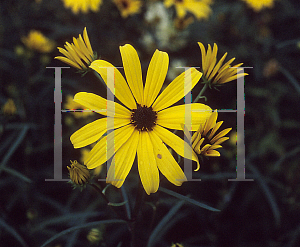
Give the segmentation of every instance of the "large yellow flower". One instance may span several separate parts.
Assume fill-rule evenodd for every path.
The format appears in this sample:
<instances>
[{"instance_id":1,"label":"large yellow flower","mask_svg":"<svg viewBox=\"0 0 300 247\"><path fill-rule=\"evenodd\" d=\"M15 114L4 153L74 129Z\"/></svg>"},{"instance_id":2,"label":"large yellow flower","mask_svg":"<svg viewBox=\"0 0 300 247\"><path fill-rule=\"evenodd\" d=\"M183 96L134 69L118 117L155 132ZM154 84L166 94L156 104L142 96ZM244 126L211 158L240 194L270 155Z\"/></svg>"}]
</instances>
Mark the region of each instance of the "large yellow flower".
<instances>
[{"instance_id":1,"label":"large yellow flower","mask_svg":"<svg viewBox=\"0 0 300 247\"><path fill-rule=\"evenodd\" d=\"M187 13L188 12L189 12L193 13L198 20L203 19L208 19L208 18L212 11L210 7L211 3L212 5L212 0L165 0L164 3L167 8L172 7L170 6L175 5L177 15L180 19L184 18Z\"/></svg>"},{"instance_id":2,"label":"large yellow flower","mask_svg":"<svg viewBox=\"0 0 300 247\"><path fill-rule=\"evenodd\" d=\"M269 8L273 7L274 3L274 0L242 0L247 3L247 5L253 9L253 10L257 12L263 9L264 8Z\"/></svg>"},{"instance_id":3,"label":"large yellow flower","mask_svg":"<svg viewBox=\"0 0 300 247\"><path fill-rule=\"evenodd\" d=\"M65 8L70 8L74 14L78 14L80 10L81 11L84 13L86 13L90 10L92 10L94 12L100 11L99 10L99 9L102 3L102 0L63 0Z\"/></svg>"},{"instance_id":4,"label":"large yellow flower","mask_svg":"<svg viewBox=\"0 0 300 247\"><path fill-rule=\"evenodd\" d=\"M91 62L95 60L97 56L97 54L93 52L88 36L86 27L85 26L83 33L83 38L79 33L79 38L77 38L73 37L73 43L69 44L71 43L66 42L65 47L65 49L58 47L59 52L60 52L66 57L60 56L55 57L55 58L72 66L83 72L87 71L89 66Z\"/></svg>"},{"instance_id":5,"label":"large yellow flower","mask_svg":"<svg viewBox=\"0 0 300 247\"><path fill-rule=\"evenodd\" d=\"M107 116L88 124L77 131L70 138L75 148L80 148L88 145L100 139L84 161L89 170L98 167L114 156L107 175L107 182L117 187L121 187L131 168L137 153L138 169L141 181L147 194L156 192L159 186L159 170L173 184L180 186L186 178L182 170L168 150L167 145L180 155L185 157L185 150L192 150L190 146L180 138L165 128L182 130L181 124L185 123L185 114L191 115L192 130L196 131L199 125L204 123L211 114L211 108L205 105L198 103L169 107L188 94L187 88L193 88L201 77L202 73L192 68L181 74L172 81L159 96L158 96L166 77L169 61L167 53L156 50L150 62L147 74L145 86L143 86L141 64L137 52L131 45L128 44L120 47L123 64L127 82L119 71L109 62L102 60L95 60L90 67L99 73L110 89L123 105L107 100L92 93L80 92L75 95L74 100L88 108ZM184 111L186 106L192 108L192 113ZM191 159L198 161L196 154L193 152ZM102 137L105 132L113 129L114 131ZM111 85L111 75L114 80L115 84ZM186 81L185 77L191 79Z\"/></svg>"},{"instance_id":6,"label":"large yellow flower","mask_svg":"<svg viewBox=\"0 0 300 247\"><path fill-rule=\"evenodd\" d=\"M199 47L200 46L202 57L202 70L205 81L213 85L218 85L226 83L237 79L249 74L245 73L239 73L242 69L238 69L243 63L238 64L233 66L230 64L236 59L234 58L231 59L222 66L223 62L225 59L227 55L227 53L224 54L217 64L216 65L217 59L217 54L218 48L216 44L214 44L213 49L212 51L210 44L208 44L208 49L206 53L205 48L202 43L198 42Z\"/></svg>"}]
</instances>

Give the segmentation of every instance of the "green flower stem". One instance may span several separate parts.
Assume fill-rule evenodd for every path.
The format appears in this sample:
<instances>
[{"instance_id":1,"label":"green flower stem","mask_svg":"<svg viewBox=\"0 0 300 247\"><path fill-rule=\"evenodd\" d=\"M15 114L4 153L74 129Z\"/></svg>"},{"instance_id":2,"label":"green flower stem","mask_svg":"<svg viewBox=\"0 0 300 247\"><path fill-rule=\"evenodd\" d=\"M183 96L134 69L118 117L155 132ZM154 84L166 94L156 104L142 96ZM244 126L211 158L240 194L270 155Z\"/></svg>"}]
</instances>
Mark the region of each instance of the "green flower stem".
<instances>
[{"instance_id":1,"label":"green flower stem","mask_svg":"<svg viewBox=\"0 0 300 247\"><path fill-rule=\"evenodd\" d=\"M193 102L194 103L196 103L201 97L205 97L203 96L202 96L207 88L208 87L208 83L205 83L203 87ZM205 100L206 102L206 97Z\"/></svg>"},{"instance_id":2,"label":"green flower stem","mask_svg":"<svg viewBox=\"0 0 300 247\"><path fill-rule=\"evenodd\" d=\"M118 211L116 211L114 207L110 202L106 196L102 193L102 190L98 184L92 183L93 184L88 184L90 185L97 191L106 202L109 207L110 208L111 208L114 213L118 216L118 218L122 219L123 218Z\"/></svg>"},{"instance_id":3,"label":"green flower stem","mask_svg":"<svg viewBox=\"0 0 300 247\"><path fill-rule=\"evenodd\" d=\"M131 234L131 247L138 247L136 239L137 235L136 233L137 229L137 219L139 215L141 208L142 205L145 198L145 194L144 189L142 185L141 181L139 181L138 192L137 192L135 205L133 210L132 217L131 221L129 225L129 229Z\"/></svg>"},{"instance_id":4,"label":"green flower stem","mask_svg":"<svg viewBox=\"0 0 300 247\"><path fill-rule=\"evenodd\" d=\"M96 79L99 79L106 89L107 85L106 84L102 78L97 72L93 70L94 75L98 78Z\"/></svg>"}]
</instances>

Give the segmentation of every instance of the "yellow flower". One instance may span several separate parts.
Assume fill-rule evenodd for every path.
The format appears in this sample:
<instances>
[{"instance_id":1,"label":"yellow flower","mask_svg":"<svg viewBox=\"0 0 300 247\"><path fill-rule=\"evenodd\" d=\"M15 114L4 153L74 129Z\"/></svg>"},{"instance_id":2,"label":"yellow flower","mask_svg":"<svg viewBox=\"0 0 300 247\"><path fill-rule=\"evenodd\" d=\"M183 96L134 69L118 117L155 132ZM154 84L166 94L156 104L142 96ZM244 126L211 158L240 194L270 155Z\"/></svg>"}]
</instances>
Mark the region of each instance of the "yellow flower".
<instances>
[{"instance_id":1,"label":"yellow flower","mask_svg":"<svg viewBox=\"0 0 300 247\"><path fill-rule=\"evenodd\" d=\"M141 64L136 50L130 45L120 46L120 50L127 82L117 68L105 60L95 60L90 67L99 73L112 92L125 105L110 101L92 93L80 92L75 95L74 100L90 109L94 109L100 114L107 116L86 125L74 133L70 138L74 148L80 148L98 141L89 154L85 162L88 169L93 169L103 164L113 156L112 163L109 168L106 181L119 188L122 186L131 168L137 153L138 169L141 181L147 194L157 192L159 185L159 170L173 184L179 187L186 178L183 172L169 151L166 144L183 157L186 150L191 148L187 143L165 128L181 130L185 119L185 105L169 107L185 96L188 92L185 88L193 88L201 77L202 73L192 68L181 74L177 77L159 94L167 74L169 58L167 53L156 50L150 62L148 69L145 86L143 86ZM192 130L196 131L199 125L204 123L211 114L211 108L203 104L194 103L189 105L192 110ZM107 68L111 69L115 82L113 86L107 78L111 76ZM193 160L198 161L197 156L193 151ZM102 137L108 130L114 130L107 135ZM186 75L190 75L191 80L185 80Z\"/></svg>"},{"instance_id":2,"label":"yellow flower","mask_svg":"<svg viewBox=\"0 0 300 247\"><path fill-rule=\"evenodd\" d=\"M90 173L86 166L82 165L77 162L77 160L72 161L74 162L70 161L71 163L71 164L70 168L68 165L67 169L68 168L71 181L76 185L83 186L87 184L90 178Z\"/></svg>"},{"instance_id":3,"label":"yellow flower","mask_svg":"<svg viewBox=\"0 0 300 247\"><path fill-rule=\"evenodd\" d=\"M274 4L274 0L242 0L247 3L247 5L255 11L258 12L264 8L272 8Z\"/></svg>"},{"instance_id":4,"label":"yellow flower","mask_svg":"<svg viewBox=\"0 0 300 247\"><path fill-rule=\"evenodd\" d=\"M91 245L98 245L101 240L103 240L103 233L100 229L96 228L92 228L89 232L87 236L87 238Z\"/></svg>"},{"instance_id":5,"label":"yellow flower","mask_svg":"<svg viewBox=\"0 0 300 247\"><path fill-rule=\"evenodd\" d=\"M65 110L90 110L88 109L82 109L85 108L81 105L73 101L73 97L71 95L67 95L66 98L66 103L64 105ZM94 112L90 111L84 111L80 112L71 112L74 116L76 118L84 118L94 114Z\"/></svg>"},{"instance_id":6,"label":"yellow flower","mask_svg":"<svg viewBox=\"0 0 300 247\"><path fill-rule=\"evenodd\" d=\"M102 0L63 0L65 8L70 8L74 14L78 14L80 10L81 11L86 14L89 10L92 10L94 12L100 11L99 10L99 9L102 3Z\"/></svg>"},{"instance_id":7,"label":"yellow flower","mask_svg":"<svg viewBox=\"0 0 300 247\"><path fill-rule=\"evenodd\" d=\"M191 24L194 22L194 17L191 16L186 18L185 17L183 18L178 18L180 17L175 18L174 23L174 25L177 29L182 30L186 28Z\"/></svg>"},{"instance_id":8,"label":"yellow flower","mask_svg":"<svg viewBox=\"0 0 300 247\"><path fill-rule=\"evenodd\" d=\"M88 36L86 27L85 26L83 33L83 39L81 35L77 39L73 37L73 43L69 44L71 43L66 42L65 47L67 49L65 49L58 47L59 52L60 52L66 57L60 56L54 58L62 61L66 63L69 65L74 67L83 72L87 71L90 64L96 59L97 55L96 52L94 55Z\"/></svg>"},{"instance_id":9,"label":"yellow flower","mask_svg":"<svg viewBox=\"0 0 300 247\"><path fill-rule=\"evenodd\" d=\"M189 12L193 13L198 20L204 19L208 19L208 18L212 11L210 7L211 3L212 5L212 0L165 0L164 3L167 8L172 7L170 6L175 5L176 11L178 18L184 18L187 13L188 12Z\"/></svg>"},{"instance_id":10,"label":"yellow flower","mask_svg":"<svg viewBox=\"0 0 300 247\"><path fill-rule=\"evenodd\" d=\"M48 53L52 51L55 47L55 42L51 40L46 37L39 31L35 30L31 30L28 35L27 37L22 37L21 40L24 44L27 47L32 50L35 50L42 53Z\"/></svg>"},{"instance_id":11,"label":"yellow flower","mask_svg":"<svg viewBox=\"0 0 300 247\"><path fill-rule=\"evenodd\" d=\"M142 6L142 2L139 0L113 0L113 2L114 2L121 13L121 15L123 18L127 18L129 15L133 15L140 12L141 6Z\"/></svg>"},{"instance_id":12,"label":"yellow flower","mask_svg":"<svg viewBox=\"0 0 300 247\"><path fill-rule=\"evenodd\" d=\"M219 145L230 138L224 136L233 128L228 128L223 130L216 135L215 135L217 131L220 127L222 125L223 121L221 121L217 123L216 122L218 115L217 111L214 111L206 122L202 125L200 125L199 129L193 134L192 139L192 146L195 152L201 155L208 156L220 156L220 153L214 149L220 148L223 146Z\"/></svg>"},{"instance_id":13,"label":"yellow flower","mask_svg":"<svg viewBox=\"0 0 300 247\"><path fill-rule=\"evenodd\" d=\"M174 242L171 247L184 247L182 244L178 243L174 244Z\"/></svg>"},{"instance_id":14,"label":"yellow flower","mask_svg":"<svg viewBox=\"0 0 300 247\"><path fill-rule=\"evenodd\" d=\"M206 53L204 45L202 43L198 42L199 47L200 46L202 57L202 70L205 81L213 85L220 85L237 79L249 74L245 73L241 73L237 74L238 72L242 70L243 69L237 69L237 67L240 67L243 63L238 64L234 66L230 64L236 59L234 58L231 59L222 66L223 62L225 59L227 55L227 53L224 54L217 64L216 65L217 59L217 52L218 48L216 44L215 43L212 51L210 44L208 44L208 48L207 53Z\"/></svg>"},{"instance_id":15,"label":"yellow flower","mask_svg":"<svg viewBox=\"0 0 300 247\"><path fill-rule=\"evenodd\" d=\"M2 110L3 114L8 115L14 115L17 111L17 109L13 100L12 99L8 99L6 103L3 105Z\"/></svg>"}]
</instances>

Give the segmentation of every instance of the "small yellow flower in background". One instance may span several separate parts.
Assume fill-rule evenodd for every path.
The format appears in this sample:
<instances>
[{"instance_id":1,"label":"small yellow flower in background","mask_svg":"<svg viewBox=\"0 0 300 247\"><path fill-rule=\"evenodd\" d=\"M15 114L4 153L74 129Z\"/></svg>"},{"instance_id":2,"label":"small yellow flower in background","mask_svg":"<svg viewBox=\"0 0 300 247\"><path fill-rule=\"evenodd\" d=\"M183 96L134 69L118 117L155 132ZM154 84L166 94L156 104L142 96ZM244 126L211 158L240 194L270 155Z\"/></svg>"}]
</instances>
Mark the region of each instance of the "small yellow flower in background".
<instances>
[{"instance_id":1,"label":"small yellow flower in background","mask_svg":"<svg viewBox=\"0 0 300 247\"><path fill-rule=\"evenodd\" d=\"M86 166L81 164L76 161L78 160L73 160L75 161L70 161L71 163L70 168L68 165L69 174L70 178L74 185L82 186L86 185L89 181L90 177L90 173Z\"/></svg>"},{"instance_id":2,"label":"small yellow flower in background","mask_svg":"<svg viewBox=\"0 0 300 247\"><path fill-rule=\"evenodd\" d=\"M185 17L183 18L178 18L180 17L175 18L174 23L174 25L177 29L182 30L186 28L191 24L194 22L194 17L191 16L186 18Z\"/></svg>"},{"instance_id":3,"label":"small yellow flower in background","mask_svg":"<svg viewBox=\"0 0 300 247\"><path fill-rule=\"evenodd\" d=\"M27 37L22 37L21 40L27 48L43 53L48 53L52 51L55 47L55 43L54 41L49 39L43 35L40 31L35 30L31 30L28 35Z\"/></svg>"},{"instance_id":4,"label":"small yellow flower in background","mask_svg":"<svg viewBox=\"0 0 300 247\"><path fill-rule=\"evenodd\" d=\"M219 129L223 122L224 121L221 121L217 123L216 122L218 115L217 111L214 111L211 115L209 119L202 125L200 125L199 129L193 134L192 139L192 146L195 152L199 154L199 155L210 156L220 156L220 153L214 149L221 148L223 147L219 145L230 138L224 136L233 128L228 128L223 130L217 134L216 133L218 129Z\"/></svg>"},{"instance_id":5,"label":"small yellow flower in background","mask_svg":"<svg viewBox=\"0 0 300 247\"><path fill-rule=\"evenodd\" d=\"M211 3L212 5L212 0L165 0L164 3L167 8L172 7L170 6L175 5L175 7L178 18L183 18L186 16L187 12L191 12L199 20L203 19L207 20L212 11L210 7Z\"/></svg>"},{"instance_id":6,"label":"small yellow flower in background","mask_svg":"<svg viewBox=\"0 0 300 247\"><path fill-rule=\"evenodd\" d=\"M258 12L264 8L272 8L274 4L274 0L242 0L247 3L247 5L255 11Z\"/></svg>"},{"instance_id":7,"label":"small yellow flower in background","mask_svg":"<svg viewBox=\"0 0 300 247\"><path fill-rule=\"evenodd\" d=\"M130 15L133 15L140 12L142 4L142 1L138 0L113 0L113 1L116 5L120 12L122 17L125 18L126 18Z\"/></svg>"},{"instance_id":8,"label":"small yellow flower in background","mask_svg":"<svg viewBox=\"0 0 300 247\"><path fill-rule=\"evenodd\" d=\"M185 247L181 244L177 243L175 244L173 243L171 247Z\"/></svg>"},{"instance_id":9,"label":"small yellow flower in background","mask_svg":"<svg viewBox=\"0 0 300 247\"><path fill-rule=\"evenodd\" d=\"M103 240L103 235L102 231L97 228L92 228L89 232L87 236L87 238L90 243L90 244L94 245L99 244L100 241Z\"/></svg>"},{"instance_id":10,"label":"small yellow flower in background","mask_svg":"<svg viewBox=\"0 0 300 247\"><path fill-rule=\"evenodd\" d=\"M14 99L8 99L6 103L3 105L2 110L3 114L6 115L14 115L17 111L17 109L13 100Z\"/></svg>"},{"instance_id":11,"label":"small yellow flower in background","mask_svg":"<svg viewBox=\"0 0 300 247\"><path fill-rule=\"evenodd\" d=\"M66 57L60 56L55 57L55 59L57 59L71 66L76 68L82 72L86 72L87 71L90 64L96 59L97 55L96 52L94 55L88 36L86 27L85 26L83 33L83 39L81 35L77 39L73 37L73 43L69 44L71 43L66 42L65 47L65 49L58 47L59 52L60 52Z\"/></svg>"},{"instance_id":12,"label":"small yellow flower in background","mask_svg":"<svg viewBox=\"0 0 300 247\"><path fill-rule=\"evenodd\" d=\"M90 111L83 111L86 110L90 110L88 109L84 109L84 107L73 100L73 96L69 95L67 95L66 98L66 103L64 105L64 110L70 110L70 112L76 118L84 118L90 116L94 114L94 112ZM73 110L84 110L80 112L71 112Z\"/></svg>"},{"instance_id":13,"label":"small yellow flower in background","mask_svg":"<svg viewBox=\"0 0 300 247\"><path fill-rule=\"evenodd\" d=\"M204 79L207 81L204 83L209 83L209 85L220 85L237 79L249 74L245 73L237 73L243 69L238 69L236 68L240 67L243 63L238 64L234 66L230 64L236 59L234 58L231 59L222 66L223 62L225 59L227 55L227 53L224 54L217 64L216 65L217 59L217 52L218 48L216 44L215 43L212 51L210 44L208 44L208 49L206 53L204 45L200 42L198 42L199 47L200 46L202 57L202 69L203 75L202 79Z\"/></svg>"},{"instance_id":14,"label":"small yellow flower in background","mask_svg":"<svg viewBox=\"0 0 300 247\"><path fill-rule=\"evenodd\" d=\"M125 106L105 99L92 93L80 92L75 95L74 100L88 108L93 109L100 114L107 116L86 125L74 133L70 138L74 148L81 148L98 141L84 162L89 170L100 166L112 157L112 163L108 171L106 181L119 188L123 185L137 154L138 169L142 184L147 194L154 193L159 189L159 170L173 185L180 186L186 179L184 173L168 149L166 144L181 156L185 156L185 150L190 149L189 145L180 138L165 128L181 130L185 119L185 111L186 105L182 105L170 107L181 99L189 92L184 89L188 87L193 88L198 82L201 77L202 73L193 68L182 73L169 84L159 96L159 93L166 78L169 62L169 58L167 53L156 50L150 62L147 73L145 86L143 86L141 64L137 52L130 44L120 46L120 50L127 82L121 73L109 62L102 60L96 60L91 64L91 68L98 72L107 85L107 67L113 68L115 82L114 86L108 85L114 94ZM200 124L204 124L211 114L211 108L203 104L191 103L192 130L196 131ZM197 155L193 152L191 159L198 162ZM103 133L113 129L115 130L102 138ZM187 74L190 75L191 80L185 80ZM109 121L113 122L108 125Z\"/></svg>"},{"instance_id":15,"label":"small yellow flower in background","mask_svg":"<svg viewBox=\"0 0 300 247\"><path fill-rule=\"evenodd\" d=\"M102 3L102 0L63 0L65 8L70 8L74 14L78 14L80 10L81 11L85 14L90 10L94 12L98 12Z\"/></svg>"}]
</instances>

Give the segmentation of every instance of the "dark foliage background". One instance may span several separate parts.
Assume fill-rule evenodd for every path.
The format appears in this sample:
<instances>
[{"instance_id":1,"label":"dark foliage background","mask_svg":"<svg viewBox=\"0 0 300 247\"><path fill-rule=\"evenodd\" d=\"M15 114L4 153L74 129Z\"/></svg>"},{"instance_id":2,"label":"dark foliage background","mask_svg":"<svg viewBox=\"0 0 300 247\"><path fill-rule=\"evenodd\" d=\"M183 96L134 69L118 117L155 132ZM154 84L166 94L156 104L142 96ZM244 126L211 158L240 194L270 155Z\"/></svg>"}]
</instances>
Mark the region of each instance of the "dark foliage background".
<instances>
[{"instance_id":1,"label":"dark foliage background","mask_svg":"<svg viewBox=\"0 0 300 247\"><path fill-rule=\"evenodd\" d=\"M300 168L299 164L300 142L300 111L299 107L300 81L300 3L296 0L276 1L273 8L254 13L243 1L215 0L212 6L213 13L207 21L194 22L184 30L179 30L170 38L168 46L163 46L155 32L155 24L146 22L145 17L150 1L144 1L141 13L123 19L112 1L104 0L99 12L75 15L58 0L37 2L25 0L13 0L0 2L0 106L4 105L9 98L13 99L18 111L13 115L0 114L0 246L40 246L53 236L69 228L103 220L116 219L116 215L100 196L90 187L81 192L65 182L46 182L45 179L53 178L54 127L54 71L45 67L67 66L53 57L60 55L56 49L48 54L29 51L20 40L33 29L40 30L44 35L55 41L57 46L62 47L66 41L70 42L87 28L93 49L104 59L117 66L122 65L118 46L131 43L139 52L144 75L155 48L168 52L171 62L177 60L184 66L201 66L201 54L197 42L208 44L218 43L218 58L228 51L228 58L236 57L235 63L243 62L249 75L245 80L246 115L245 120L246 178L254 178L253 182L236 182L227 180L236 177L236 147L234 141L227 141L221 151L221 157L205 160L195 178L201 178L202 182L188 182L177 188L162 177L160 186L221 210L214 212L186 203L161 191L146 197L136 224L137 246L167 246L177 242L186 247L199 246L300 246ZM98 227L102 235L101 241L93 246L130 246L130 232L124 223L90 225L61 236L46 246L91 246L86 237L91 228ZM63 105L67 96L83 90L105 96L106 90L92 73L82 77L72 68L62 71ZM63 125L62 141L63 145L63 178L68 178L66 167L70 160L80 159L80 150L74 150L69 140L70 135L85 124L97 118L93 116L83 119L76 119L68 113L62 113ZM236 82L231 82L218 89L206 91L207 104L216 109L236 109ZM136 163L122 188L129 201L128 205L133 209L139 180ZM224 121L223 127L236 127L236 113L220 113L218 119ZM112 202L121 202L124 198L118 189L109 186L106 193ZM149 32L155 41L150 45L144 40ZM126 215L125 206L115 208L122 215ZM194 88L193 95L197 95L201 89L200 83ZM68 117L73 121L71 125L65 124ZM22 54L16 52L20 46L23 50ZM170 63L170 71L174 72L174 65ZM269 70L272 64L276 65L274 70ZM168 9L174 16L174 9Z\"/></svg>"}]
</instances>

